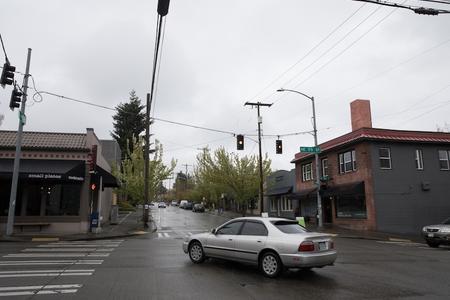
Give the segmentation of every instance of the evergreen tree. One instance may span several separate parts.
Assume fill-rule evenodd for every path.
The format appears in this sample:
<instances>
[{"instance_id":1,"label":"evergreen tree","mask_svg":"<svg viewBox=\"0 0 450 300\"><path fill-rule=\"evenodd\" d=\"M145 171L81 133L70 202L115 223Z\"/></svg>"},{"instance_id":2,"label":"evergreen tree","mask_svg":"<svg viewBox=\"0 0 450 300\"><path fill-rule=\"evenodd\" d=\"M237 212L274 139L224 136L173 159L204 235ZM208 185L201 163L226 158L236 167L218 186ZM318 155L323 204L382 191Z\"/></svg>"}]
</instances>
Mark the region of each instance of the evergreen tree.
<instances>
[{"instance_id":1,"label":"evergreen tree","mask_svg":"<svg viewBox=\"0 0 450 300\"><path fill-rule=\"evenodd\" d=\"M145 107L133 89L130 93L129 103L120 103L116 108L116 113L113 117L113 125L114 129L111 135L118 143L122 152L122 159L126 158L128 153L133 153L134 144L133 141L139 139L139 135L145 130L145 112L143 112Z\"/></svg>"}]
</instances>

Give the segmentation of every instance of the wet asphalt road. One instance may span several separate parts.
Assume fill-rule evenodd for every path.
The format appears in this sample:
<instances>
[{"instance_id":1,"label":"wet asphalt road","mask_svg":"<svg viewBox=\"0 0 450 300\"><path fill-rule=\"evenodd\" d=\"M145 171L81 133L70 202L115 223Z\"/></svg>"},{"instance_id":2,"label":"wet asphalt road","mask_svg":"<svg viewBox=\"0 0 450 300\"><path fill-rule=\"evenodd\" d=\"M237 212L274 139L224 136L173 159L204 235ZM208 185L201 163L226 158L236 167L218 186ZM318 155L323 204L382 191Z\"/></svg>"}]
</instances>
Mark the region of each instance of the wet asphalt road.
<instances>
[{"instance_id":1,"label":"wet asphalt road","mask_svg":"<svg viewBox=\"0 0 450 300\"><path fill-rule=\"evenodd\" d=\"M155 233L135 238L107 241L97 244L93 242L78 245L80 249L91 247L89 252L76 251L87 256L76 258L96 265L21 265L13 266L4 264L9 261L57 260L55 257L40 258L22 257L11 257L12 254L33 254L35 248L51 249L49 243L33 244L0 243L0 272L9 272L0 274L0 298L6 287L22 291L32 286L42 286L40 295L7 295L6 299L62 299L450 299L450 248L432 249L423 244L336 238L336 244L339 254L335 266L311 271L288 271L276 279L265 278L252 266L218 260L209 260L199 265L192 264L181 248L183 235L208 230L226 221L223 217L202 213L194 213L174 207L155 209L151 212L159 230ZM14 270L20 275L24 272L41 272L64 268L66 275L4 277ZM59 247L74 247L74 245L54 244ZM61 260L69 260L74 258L57 257ZM83 272L91 275L77 274Z\"/></svg>"}]
</instances>

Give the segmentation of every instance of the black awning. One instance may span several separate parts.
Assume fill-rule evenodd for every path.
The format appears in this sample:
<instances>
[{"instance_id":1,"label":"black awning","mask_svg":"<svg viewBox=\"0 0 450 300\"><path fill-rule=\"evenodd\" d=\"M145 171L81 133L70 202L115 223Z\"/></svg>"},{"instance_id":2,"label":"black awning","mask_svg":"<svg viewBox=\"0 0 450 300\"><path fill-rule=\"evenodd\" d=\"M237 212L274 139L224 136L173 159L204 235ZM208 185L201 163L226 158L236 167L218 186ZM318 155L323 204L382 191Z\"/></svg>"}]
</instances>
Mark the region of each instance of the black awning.
<instances>
[{"instance_id":1,"label":"black awning","mask_svg":"<svg viewBox=\"0 0 450 300\"><path fill-rule=\"evenodd\" d=\"M83 182L85 178L85 161L69 160L55 160L21 159L19 167L19 179L36 180L56 181L71 182ZM0 177L5 178L12 178L13 169L14 163L14 159L0 159Z\"/></svg>"},{"instance_id":2,"label":"black awning","mask_svg":"<svg viewBox=\"0 0 450 300\"><path fill-rule=\"evenodd\" d=\"M288 194L292 191L292 186L285 186L287 187L283 187L270 189L267 191L267 196L272 196Z\"/></svg>"},{"instance_id":3,"label":"black awning","mask_svg":"<svg viewBox=\"0 0 450 300\"><path fill-rule=\"evenodd\" d=\"M98 183L100 182L100 177L102 177L102 182L103 188L106 187L118 187L121 185L120 184L116 177L115 177L110 173L99 166L97 164L95 174L91 175L92 177L93 175L93 180Z\"/></svg>"},{"instance_id":4,"label":"black awning","mask_svg":"<svg viewBox=\"0 0 450 300\"><path fill-rule=\"evenodd\" d=\"M364 195L365 192L364 181L361 181L357 182L332 186L328 186L327 188L322 188L323 196L327 196L346 195Z\"/></svg>"},{"instance_id":5,"label":"black awning","mask_svg":"<svg viewBox=\"0 0 450 300\"><path fill-rule=\"evenodd\" d=\"M299 191L295 193L290 194L288 197L288 199L294 200L303 199L316 192L316 188L311 188L313 189L304 189Z\"/></svg>"}]
</instances>

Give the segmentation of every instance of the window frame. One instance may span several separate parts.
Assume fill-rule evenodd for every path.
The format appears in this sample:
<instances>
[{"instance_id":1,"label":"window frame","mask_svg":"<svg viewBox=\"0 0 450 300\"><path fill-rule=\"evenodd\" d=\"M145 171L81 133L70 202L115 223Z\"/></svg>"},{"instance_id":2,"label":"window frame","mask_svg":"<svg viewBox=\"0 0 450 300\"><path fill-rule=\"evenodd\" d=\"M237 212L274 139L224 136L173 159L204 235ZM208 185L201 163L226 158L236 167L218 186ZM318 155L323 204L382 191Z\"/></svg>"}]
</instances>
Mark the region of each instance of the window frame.
<instances>
[{"instance_id":1,"label":"window frame","mask_svg":"<svg viewBox=\"0 0 450 300\"><path fill-rule=\"evenodd\" d=\"M242 229L243 225L245 221L241 220L235 220L237 221L233 221L229 222L218 228L215 234L218 235L239 235ZM227 226L232 224L234 223L241 223L241 224L236 234L224 233L220 233L220 229L221 230Z\"/></svg>"},{"instance_id":2,"label":"window frame","mask_svg":"<svg viewBox=\"0 0 450 300\"><path fill-rule=\"evenodd\" d=\"M357 171L356 154L355 148L344 152L338 153L339 173L339 174L343 174L351 172ZM345 157L347 153L350 156L350 160L346 160ZM347 165L348 163L351 167L347 169Z\"/></svg>"},{"instance_id":3,"label":"window frame","mask_svg":"<svg viewBox=\"0 0 450 300\"><path fill-rule=\"evenodd\" d=\"M329 176L329 172L328 171L329 167L328 162L328 158L326 157L324 158L322 158L321 161L322 177L324 177Z\"/></svg>"},{"instance_id":4,"label":"window frame","mask_svg":"<svg viewBox=\"0 0 450 300\"><path fill-rule=\"evenodd\" d=\"M379 147L378 150L378 157L380 169L385 170L391 170L392 168L392 158L391 151L389 147ZM383 156L382 158L380 151L381 149L389 151L388 152L388 157ZM384 161L388 161L389 163L389 167L383 167L381 161L382 163L382 159Z\"/></svg>"},{"instance_id":5,"label":"window frame","mask_svg":"<svg viewBox=\"0 0 450 300\"><path fill-rule=\"evenodd\" d=\"M416 149L415 152L415 161L416 169L419 170L424 170L423 156L423 152L422 149Z\"/></svg>"},{"instance_id":6,"label":"window frame","mask_svg":"<svg viewBox=\"0 0 450 300\"><path fill-rule=\"evenodd\" d=\"M281 205L280 206L280 210L284 212L288 211L292 211L292 201L287 198L288 197L282 196L280 198Z\"/></svg>"},{"instance_id":7,"label":"window frame","mask_svg":"<svg viewBox=\"0 0 450 300\"><path fill-rule=\"evenodd\" d=\"M302 177L302 181L305 182L314 180L312 166L312 162L308 163L306 163L301 165ZM309 172L307 169L308 165L309 167Z\"/></svg>"},{"instance_id":8,"label":"window frame","mask_svg":"<svg viewBox=\"0 0 450 300\"><path fill-rule=\"evenodd\" d=\"M449 158L450 154L450 150L438 150L439 170L440 169L442 171L446 171L450 170L450 163ZM441 165L441 161L445 161L447 166L446 168L442 168ZM441 159L441 153L445 153L446 158L445 159Z\"/></svg>"}]
</instances>

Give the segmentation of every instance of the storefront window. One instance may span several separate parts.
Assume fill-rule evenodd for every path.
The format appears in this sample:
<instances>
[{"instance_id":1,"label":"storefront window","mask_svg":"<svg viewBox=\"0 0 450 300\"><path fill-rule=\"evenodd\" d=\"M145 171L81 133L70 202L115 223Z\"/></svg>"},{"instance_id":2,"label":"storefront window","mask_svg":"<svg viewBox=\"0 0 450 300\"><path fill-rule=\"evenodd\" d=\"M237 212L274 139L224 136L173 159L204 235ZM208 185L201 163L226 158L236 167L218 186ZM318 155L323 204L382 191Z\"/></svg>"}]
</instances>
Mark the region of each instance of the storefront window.
<instances>
[{"instance_id":1,"label":"storefront window","mask_svg":"<svg viewBox=\"0 0 450 300\"><path fill-rule=\"evenodd\" d=\"M336 218L353 218L362 219L367 218L365 199L364 195L342 195L340 196L336 196L335 200L336 206Z\"/></svg>"},{"instance_id":2,"label":"storefront window","mask_svg":"<svg viewBox=\"0 0 450 300\"><path fill-rule=\"evenodd\" d=\"M80 197L81 185L55 185L51 187L50 192L46 198L46 215L51 216L65 215L66 216L75 216L79 215Z\"/></svg>"}]
</instances>

